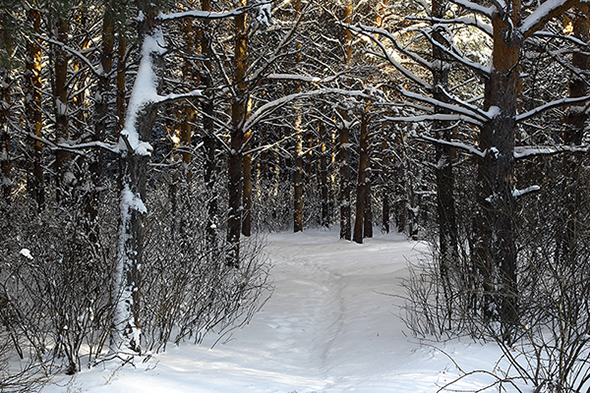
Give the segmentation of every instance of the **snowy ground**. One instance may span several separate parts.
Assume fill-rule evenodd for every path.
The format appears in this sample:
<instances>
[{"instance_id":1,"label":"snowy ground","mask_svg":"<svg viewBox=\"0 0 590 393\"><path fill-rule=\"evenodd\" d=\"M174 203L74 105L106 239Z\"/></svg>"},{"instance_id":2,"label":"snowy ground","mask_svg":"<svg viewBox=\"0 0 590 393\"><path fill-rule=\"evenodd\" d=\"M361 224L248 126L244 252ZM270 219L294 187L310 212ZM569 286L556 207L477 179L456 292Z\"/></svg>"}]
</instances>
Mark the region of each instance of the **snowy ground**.
<instances>
[{"instance_id":1,"label":"snowy ground","mask_svg":"<svg viewBox=\"0 0 590 393\"><path fill-rule=\"evenodd\" d=\"M202 345L169 346L166 353L153 356L147 363L121 367L112 363L81 372L74 377L57 377L56 384L44 387L43 393L69 392L116 393L140 392L199 393L255 393L262 392L299 393L322 392L330 393L435 392L451 380L474 370L493 370L501 354L493 345L483 346L465 340L431 344L422 343L409 334L399 315L401 299L392 295L404 294L399 281L407 276L407 262L426 250L425 246L394 235L378 236L362 245L338 240L338 232L315 230L297 234L270 234L266 250L273 264L272 275L276 289L271 299L246 327L233 333L232 337L210 349L217 337L211 337ZM451 389L477 390L493 382L493 378L482 373L475 373L462 380Z\"/></svg>"}]
</instances>

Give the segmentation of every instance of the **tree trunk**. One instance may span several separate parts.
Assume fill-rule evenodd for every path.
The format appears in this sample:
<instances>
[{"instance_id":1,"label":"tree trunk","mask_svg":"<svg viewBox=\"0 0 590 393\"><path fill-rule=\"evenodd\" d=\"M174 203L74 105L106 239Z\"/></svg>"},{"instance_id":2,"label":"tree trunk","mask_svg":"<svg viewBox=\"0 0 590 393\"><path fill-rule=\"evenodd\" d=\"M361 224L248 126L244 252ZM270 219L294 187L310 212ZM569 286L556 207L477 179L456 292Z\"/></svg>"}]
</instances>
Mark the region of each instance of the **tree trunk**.
<instances>
[{"instance_id":1,"label":"tree trunk","mask_svg":"<svg viewBox=\"0 0 590 393\"><path fill-rule=\"evenodd\" d=\"M118 36L117 62L116 81L116 105L117 127L117 131L121 131L125 124L125 111L126 105L125 101L126 97L126 55L127 51L126 46L126 40L123 31L119 31Z\"/></svg>"},{"instance_id":2,"label":"tree trunk","mask_svg":"<svg viewBox=\"0 0 590 393\"><path fill-rule=\"evenodd\" d=\"M381 170L382 192L382 228L385 233L390 233L390 197L391 189L389 186L389 180L386 176L390 170L390 160L387 130L384 123L382 123L381 128L382 133L381 146L382 155L381 162Z\"/></svg>"},{"instance_id":3,"label":"tree trunk","mask_svg":"<svg viewBox=\"0 0 590 393\"><path fill-rule=\"evenodd\" d=\"M217 239L216 225L218 210L217 194L215 188L215 182L216 162L215 158L217 145L215 134L215 128L214 119L215 111L212 93L206 92L206 99L202 101L203 123L203 142L205 151L204 176L204 182L208 193L207 216L207 238L210 246L216 245ZM202 84L207 88L212 88L213 84L211 76L213 71L212 68L212 62L213 54L211 48L211 36L210 21L204 20L201 35L201 50L204 56L203 69L201 76ZM201 0L201 7L202 11L211 11L211 0Z\"/></svg>"},{"instance_id":4,"label":"tree trunk","mask_svg":"<svg viewBox=\"0 0 590 393\"><path fill-rule=\"evenodd\" d=\"M363 223L364 227L363 234L364 238L373 238L373 226L372 203L372 173L370 165L370 147L368 147L367 154L367 167L365 170L366 173L365 178L365 192L364 215ZM370 146L370 142L368 142L368 146Z\"/></svg>"},{"instance_id":5,"label":"tree trunk","mask_svg":"<svg viewBox=\"0 0 590 393\"><path fill-rule=\"evenodd\" d=\"M339 140L338 163L340 179L340 192L339 196L340 216L340 238L342 239L351 240L351 204L350 200L351 186L350 182L349 143L348 115L346 113L345 122L339 132Z\"/></svg>"},{"instance_id":6,"label":"tree trunk","mask_svg":"<svg viewBox=\"0 0 590 393\"><path fill-rule=\"evenodd\" d=\"M120 219L118 260L113 288L113 298L117 299L112 321L111 334L111 346L114 351L130 350L134 353L141 353L141 328L140 321L141 275L140 267L143 259L143 248L145 208L147 168L151 150L149 139L158 108L149 98L160 91L164 70L162 33L153 10L147 10L146 15L139 25L139 34L142 44L142 59L136 79L140 83L135 85L130 98L130 109L127 115L126 125L120 136L121 140L119 144L127 147L121 152L120 161L120 208L121 212ZM146 86L140 81L156 80L158 86ZM146 89L156 89L146 93Z\"/></svg>"},{"instance_id":7,"label":"tree trunk","mask_svg":"<svg viewBox=\"0 0 590 393\"><path fill-rule=\"evenodd\" d=\"M566 211L563 228L559 228L557 233L555 257L556 262L564 266L576 264L577 245L576 239L579 228L579 209L583 199L583 193L577 185L581 175L580 168L584 153L565 154L562 159L563 165L564 198L563 203ZM567 145L581 145L583 141L585 126L589 116L583 105L570 107L564 119L565 131L563 135L563 142ZM577 74L572 73L569 84L569 96L573 98L586 96L588 92L588 86L581 76L586 74L590 68L590 56L582 52L574 52L572 56L572 64L579 73ZM590 42L590 35L589 8L587 4L581 4L576 7L576 13L573 22L574 36L584 42Z\"/></svg>"},{"instance_id":8,"label":"tree trunk","mask_svg":"<svg viewBox=\"0 0 590 393\"><path fill-rule=\"evenodd\" d=\"M329 188L328 179L328 158L329 152L327 149L327 137L324 123L320 120L318 123L318 131L321 145L320 150L319 176L320 180L321 196L322 200L321 205L321 220L320 225L329 228L331 220L330 213Z\"/></svg>"},{"instance_id":9,"label":"tree trunk","mask_svg":"<svg viewBox=\"0 0 590 393\"><path fill-rule=\"evenodd\" d=\"M251 196L252 190L252 163L251 154L244 154L243 161L243 182L244 186L243 191L243 211L242 234L247 237L251 236L251 214L252 200ZM245 149L249 149L251 145L250 140L252 136L252 131L248 129L244 135Z\"/></svg>"},{"instance_id":10,"label":"tree trunk","mask_svg":"<svg viewBox=\"0 0 590 393\"><path fill-rule=\"evenodd\" d=\"M521 47L518 40L510 41L511 26L496 13L492 20L494 30L493 65L490 77L486 83L485 92L484 110L496 112L495 116L481 127L479 144L486 156L478 161L478 192L475 229L474 250L475 263L480 273L485 294L489 294L481 306L488 317L501 321L501 338L508 343L512 340L514 327L518 321L518 292L516 282L516 249L514 227L515 208L514 187L514 134L519 75L518 61ZM514 2L510 17L512 26L518 26L519 4Z\"/></svg>"},{"instance_id":11,"label":"tree trunk","mask_svg":"<svg viewBox=\"0 0 590 393\"><path fill-rule=\"evenodd\" d=\"M451 146L436 144L435 172L437 191L437 204L439 239L440 276L443 283L448 313L453 309L452 300L452 291L450 279L451 271L457 268L458 255L457 230L454 194L454 178L452 166L452 158L453 152ZM449 68L444 51L435 45L432 45L432 53L435 60L432 70L433 82L433 98L443 102L448 102L441 89L448 89ZM447 122L435 121L432 126L438 140L451 141L451 130ZM443 0L432 0L432 16L440 19L444 18L445 8ZM435 41L442 45L447 46L446 42L440 31L435 31L433 37ZM448 112L436 107L434 113L446 113Z\"/></svg>"},{"instance_id":12,"label":"tree trunk","mask_svg":"<svg viewBox=\"0 0 590 393\"><path fill-rule=\"evenodd\" d=\"M363 240L363 234L365 213L365 209L367 199L366 194L367 190L366 183L366 176L368 152L368 145L367 141L368 137L368 121L366 112L363 110L361 114L361 120L359 146L359 157L358 174L356 200L356 212L353 239L356 243L362 244Z\"/></svg>"},{"instance_id":13,"label":"tree trunk","mask_svg":"<svg viewBox=\"0 0 590 393\"><path fill-rule=\"evenodd\" d=\"M243 184L243 166L242 151L244 139L244 133L243 126L246 119L246 108L248 100L246 91L247 87L244 81L247 68L247 29L246 14L240 14L234 18L235 37L234 72L235 95L231 106L232 125L230 135L230 150L228 160L228 191L229 195L228 230L228 239L231 249L228 256L228 265L236 267L239 265L240 237L242 216L241 211L241 199ZM240 0L239 6L246 6L246 0Z\"/></svg>"},{"instance_id":14,"label":"tree trunk","mask_svg":"<svg viewBox=\"0 0 590 393\"><path fill-rule=\"evenodd\" d=\"M55 113L56 131L55 138L57 143L62 144L66 144L69 137L68 101L67 82L67 76L68 60L66 52L61 47L55 46ZM55 157L56 199L58 203L62 201L65 195L69 194L68 186L66 183L66 174L69 170L68 166L69 154L66 150L56 150ZM57 40L62 43L67 44L68 32L68 22L65 16L59 15L57 22Z\"/></svg>"},{"instance_id":15,"label":"tree trunk","mask_svg":"<svg viewBox=\"0 0 590 393\"><path fill-rule=\"evenodd\" d=\"M27 133L40 138L42 127L41 96L41 51L38 39L31 37L26 46L25 72L24 79L26 126ZM27 177L27 188L28 192L37 203L39 209L43 209L45 205L45 196L43 170L42 164L43 158L41 141L30 138L31 147L30 152L31 168ZM39 35L40 29L41 15L39 11L31 8L28 12L28 22L33 33Z\"/></svg>"},{"instance_id":16,"label":"tree trunk","mask_svg":"<svg viewBox=\"0 0 590 393\"><path fill-rule=\"evenodd\" d=\"M340 178L340 193L339 197L340 213L340 239L351 240L351 201L350 164L349 160L350 156L349 136L350 132L350 116L348 112L348 108L344 108L340 111L343 123L339 133L338 165ZM350 30L345 28L343 45L345 53L345 64L350 66L352 59L352 34ZM345 0L344 19L345 23L350 24L353 7L352 0Z\"/></svg>"},{"instance_id":17,"label":"tree trunk","mask_svg":"<svg viewBox=\"0 0 590 393\"><path fill-rule=\"evenodd\" d=\"M303 155L303 133L301 129L301 114L298 115L295 121L295 143L293 176L294 188L294 233L303 231Z\"/></svg>"},{"instance_id":18,"label":"tree trunk","mask_svg":"<svg viewBox=\"0 0 590 393\"><path fill-rule=\"evenodd\" d=\"M12 191L12 181L11 176L12 166L10 157L11 145L11 138L8 124L11 108L11 87L12 83L11 70L12 64L9 62L6 68L0 67L0 166L1 176L0 183L2 188L1 192L4 200L10 204ZM12 43L11 32L7 25L9 16L8 13L2 13L1 17L0 25L3 29L0 38L0 53L5 53L9 56L12 52Z\"/></svg>"}]
</instances>

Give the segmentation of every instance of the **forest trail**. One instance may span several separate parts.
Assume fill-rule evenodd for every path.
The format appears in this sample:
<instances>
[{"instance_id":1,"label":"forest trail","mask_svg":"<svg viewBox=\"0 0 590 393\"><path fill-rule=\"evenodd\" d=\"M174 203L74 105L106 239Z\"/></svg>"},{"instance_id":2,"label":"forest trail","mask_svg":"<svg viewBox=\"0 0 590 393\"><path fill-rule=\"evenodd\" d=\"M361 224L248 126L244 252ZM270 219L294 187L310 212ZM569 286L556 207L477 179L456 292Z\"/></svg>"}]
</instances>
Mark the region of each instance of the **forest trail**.
<instances>
[{"instance_id":1,"label":"forest trail","mask_svg":"<svg viewBox=\"0 0 590 393\"><path fill-rule=\"evenodd\" d=\"M179 347L169 346L166 353L155 355L149 362L132 367L102 366L80 373L72 380L64 376L59 385L45 387L44 393L76 391L83 392L127 393L131 391L177 393L273 393L310 393L315 392L338 393L406 393L435 392L449 380L459 375L451 360L435 347L442 349L462 365L481 368L492 367L499 354L488 348L460 342L422 344L410 335L399 315L404 291L400 283L408 274L407 262L416 262L419 255L427 250L424 244L408 241L400 235L378 235L361 245L339 240L337 231L314 230L298 234L284 233L267 235L265 251L273 266L271 274L275 289L270 299L248 325L211 347L218 337L208 337L202 345L183 344ZM489 383L489 378L466 379L458 388L471 388Z\"/></svg>"}]
</instances>

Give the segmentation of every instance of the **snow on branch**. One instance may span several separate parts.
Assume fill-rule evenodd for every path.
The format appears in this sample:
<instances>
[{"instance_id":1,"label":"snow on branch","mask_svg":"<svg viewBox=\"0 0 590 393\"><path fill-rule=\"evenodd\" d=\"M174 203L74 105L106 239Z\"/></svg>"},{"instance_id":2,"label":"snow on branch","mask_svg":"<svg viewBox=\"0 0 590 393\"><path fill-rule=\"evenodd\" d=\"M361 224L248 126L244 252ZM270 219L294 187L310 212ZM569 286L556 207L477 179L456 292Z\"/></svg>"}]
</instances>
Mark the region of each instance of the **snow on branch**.
<instances>
[{"instance_id":1,"label":"snow on branch","mask_svg":"<svg viewBox=\"0 0 590 393\"><path fill-rule=\"evenodd\" d=\"M574 44L585 48L587 45L587 43L580 39L574 36L570 35L556 34L549 31L543 30L539 30L541 31L537 31L532 35L535 37L539 37L557 39L562 40L569 41Z\"/></svg>"},{"instance_id":2,"label":"snow on branch","mask_svg":"<svg viewBox=\"0 0 590 393\"><path fill-rule=\"evenodd\" d=\"M486 153L481 151L474 146L454 141L448 141L440 139L433 138L423 134L418 134L420 135L415 135L416 138L435 144L456 148L467 152L481 158L485 158Z\"/></svg>"},{"instance_id":3,"label":"snow on branch","mask_svg":"<svg viewBox=\"0 0 590 393\"><path fill-rule=\"evenodd\" d=\"M439 86L441 92L451 101L456 103L460 106L465 108L479 115L483 118L487 120L491 120L494 115L492 108L490 108L490 111L486 112L476 106L471 104L468 102L462 100L446 91L442 86Z\"/></svg>"},{"instance_id":4,"label":"snow on branch","mask_svg":"<svg viewBox=\"0 0 590 393\"><path fill-rule=\"evenodd\" d=\"M517 190L518 189L513 190L512 195L515 197L513 198L518 198L524 195L528 194L532 192L540 191L542 187L535 185L532 186L525 188L527 189Z\"/></svg>"},{"instance_id":5,"label":"snow on branch","mask_svg":"<svg viewBox=\"0 0 590 393\"><path fill-rule=\"evenodd\" d=\"M494 11L496 11L496 7L492 6L493 7L485 7L472 2L467 0L450 0L454 3L474 12L485 16L491 19Z\"/></svg>"},{"instance_id":6,"label":"snow on branch","mask_svg":"<svg viewBox=\"0 0 590 393\"><path fill-rule=\"evenodd\" d=\"M426 121L464 121L473 125L482 126L482 122L476 120L471 117L459 114L430 114L428 115L415 116L399 117L387 117L383 118L387 121L398 122L412 122L414 123Z\"/></svg>"},{"instance_id":7,"label":"snow on branch","mask_svg":"<svg viewBox=\"0 0 590 393\"><path fill-rule=\"evenodd\" d=\"M244 124L243 129L247 130L252 128L265 118L280 108L289 103L296 100L326 95L333 94L351 97L359 97L367 99L372 99L373 97L364 91L358 90L349 90L334 88L327 88L306 92L291 94L269 102L263 105L253 112L246 122Z\"/></svg>"},{"instance_id":8,"label":"snow on branch","mask_svg":"<svg viewBox=\"0 0 590 393\"><path fill-rule=\"evenodd\" d=\"M195 10L173 13L169 14L159 13L158 19L162 21L169 21L190 18L197 19L216 20L238 16L243 14L254 8L259 9L259 11L265 13L267 18L270 18L268 5L272 4L273 0L266 0L264 1L260 1L250 5L238 7L229 11L219 12L215 12Z\"/></svg>"},{"instance_id":9,"label":"snow on branch","mask_svg":"<svg viewBox=\"0 0 590 393\"><path fill-rule=\"evenodd\" d=\"M537 31L541 29L549 20L561 14L566 11L578 2L580 0L548 0L539 5L537 9L524 20L518 29L518 33L524 38L527 38L531 36Z\"/></svg>"},{"instance_id":10,"label":"snow on branch","mask_svg":"<svg viewBox=\"0 0 590 393\"><path fill-rule=\"evenodd\" d=\"M73 55L86 64L90 71L97 77L101 76L101 74L89 60L83 54L62 42L45 37L39 34L35 34L35 37L41 40L46 42L60 47L61 49L66 51Z\"/></svg>"},{"instance_id":11,"label":"snow on branch","mask_svg":"<svg viewBox=\"0 0 590 393\"><path fill-rule=\"evenodd\" d=\"M430 104L436 107L442 108L470 118L473 120L469 122L477 121L480 124L490 119L490 117L484 112L475 107L475 111L473 106L468 104L467 103L465 107L457 105L446 103L431 97L428 97L421 94L408 91L402 87L400 87L401 94L408 98L416 100L421 102Z\"/></svg>"},{"instance_id":12,"label":"snow on branch","mask_svg":"<svg viewBox=\"0 0 590 393\"><path fill-rule=\"evenodd\" d=\"M515 120L518 122L522 122L548 110L558 107L576 104L585 102L590 101L590 96L582 96L584 97L570 98L564 98L559 100L553 101L538 107L530 111L516 116Z\"/></svg>"},{"instance_id":13,"label":"snow on branch","mask_svg":"<svg viewBox=\"0 0 590 393\"><path fill-rule=\"evenodd\" d=\"M335 75L325 78L321 78L302 75L294 74L271 74L267 75L264 79L268 80L287 81L293 81L310 83L323 84L332 82L338 79L342 72Z\"/></svg>"},{"instance_id":14,"label":"snow on branch","mask_svg":"<svg viewBox=\"0 0 590 393\"><path fill-rule=\"evenodd\" d=\"M569 152L570 153L586 153L590 151L590 146L588 145L573 146L565 145L557 145L555 146L536 147L528 146L518 146L514 148L514 158L519 159L543 155L552 155Z\"/></svg>"},{"instance_id":15,"label":"snow on branch","mask_svg":"<svg viewBox=\"0 0 590 393\"><path fill-rule=\"evenodd\" d=\"M430 22L438 24L460 24L468 26L472 26L477 28L484 33L490 37L494 36L493 35L493 28L490 24L483 22L476 18L463 16L458 18L450 19L445 19L429 17L428 18L420 17L408 17L405 19L416 21L421 21Z\"/></svg>"},{"instance_id":16,"label":"snow on branch","mask_svg":"<svg viewBox=\"0 0 590 393\"><path fill-rule=\"evenodd\" d=\"M73 144L67 143L55 143L44 138L38 136L33 133L26 133L27 136L34 140L42 143L46 145L51 150L62 150L81 155L85 155L81 150L92 148L98 148L103 149L116 154L120 152L118 145L112 145L104 142L96 141L89 142L85 143L77 143Z\"/></svg>"},{"instance_id":17,"label":"snow on branch","mask_svg":"<svg viewBox=\"0 0 590 393\"><path fill-rule=\"evenodd\" d=\"M364 25L357 27L349 25L344 26L371 39L381 50L387 61L395 68L407 78L417 84L426 89L432 89L431 85L406 68L394 59L385 46L374 36L375 34L383 36L390 40L396 49L426 68L431 68L431 63L401 46L393 35L386 30Z\"/></svg>"},{"instance_id":18,"label":"snow on branch","mask_svg":"<svg viewBox=\"0 0 590 393\"><path fill-rule=\"evenodd\" d=\"M163 96L159 95L152 101L149 103L156 104L161 104L173 101L176 101L184 99L203 99L207 98L203 93L203 89L199 89L184 93L174 94L170 94Z\"/></svg>"},{"instance_id":19,"label":"snow on branch","mask_svg":"<svg viewBox=\"0 0 590 393\"><path fill-rule=\"evenodd\" d=\"M435 46L441 50L445 53L464 65L472 69L485 77L489 77L491 70L491 66L483 66L482 64L472 61L464 56L457 53L451 50L437 41L432 38L427 32L421 31L422 34Z\"/></svg>"}]
</instances>

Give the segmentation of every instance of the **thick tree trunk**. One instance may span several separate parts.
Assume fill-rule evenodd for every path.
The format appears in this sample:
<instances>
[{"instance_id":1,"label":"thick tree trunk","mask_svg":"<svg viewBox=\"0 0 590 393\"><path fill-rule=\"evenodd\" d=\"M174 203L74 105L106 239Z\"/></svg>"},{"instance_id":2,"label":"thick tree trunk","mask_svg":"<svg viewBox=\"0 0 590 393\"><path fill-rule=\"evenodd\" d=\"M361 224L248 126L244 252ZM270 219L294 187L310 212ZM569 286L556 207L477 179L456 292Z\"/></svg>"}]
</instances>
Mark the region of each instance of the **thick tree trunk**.
<instances>
[{"instance_id":1,"label":"thick tree trunk","mask_svg":"<svg viewBox=\"0 0 590 393\"><path fill-rule=\"evenodd\" d=\"M243 161L243 201L242 199L243 209L242 234L247 237L251 236L251 229L252 219L251 215L252 201L252 159L251 154L244 154ZM245 147L246 151L250 148L251 144L252 131L248 130L244 135Z\"/></svg>"},{"instance_id":2,"label":"thick tree trunk","mask_svg":"<svg viewBox=\"0 0 590 393\"><path fill-rule=\"evenodd\" d=\"M389 185L389 180L386 176L390 170L390 160L388 136L385 124L382 124L381 150L382 151L381 164L382 197L382 230L386 233L390 233L390 199L391 189Z\"/></svg>"},{"instance_id":3,"label":"thick tree trunk","mask_svg":"<svg viewBox=\"0 0 590 393\"><path fill-rule=\"evenodd\" d=\"M0 165L1 177L0 181L1 187L1 192L4 200L9 204L11 200L12 188L12 181L11 176L12 166L10 156L11 146L11 137L9 131L9 127L8 123L11 109L11 88L12 82L10 62L6 68L0 68ZM10 29L5 27L0 38L1 49L7 54L12 53L12 41ZM8 19L8 15L4 14L0 16L1 19L0 24Z\"/></svg>"},{"instance_id":4,"label":"thick tree trunk","mask_svg":"<svg viewBox=\"0 0 590 393\"><path fill-rule=\"evenodd\" d=\"M127 51L126 46L126 40L123 31L119 31L118 36L117 61L116 80L116 101L117 131L121 131L125 125L126 91L126 55Z\"/></svg>"},{"instance_id":5,"label":"thick tree trunk","mask_svg":"<svg viewBox=\"0 0 590 393\"><path fill-rule=\"evenodd\" d=\"M228 192L229 196L228 229L227 238L231 248L228 258L228 265L236 267L239 265L240 237L242 218L241 200L243 184L243 166L242 151L244 139L244 133L243 126L246 119L246 110L248 99L246 91L247 86L244 81L247 67L247 30L246 13L234 17L235 38L234 73L235 95L231 107L232 126L230 136L230 150L228 160ZM240 0L239 5L246 6L246 0Z\"/></svg>"},{"instance_id":6,"label":"thick tree trunk","mask_svg":"<svg viewBox=\"0 0 590 393\"><path fill-rule=\"evenodd\" d=\"M366 176L368 153L368 145L367 141L368 137L368 122L367 115L364 110L361 114L361 120L359 146L359 158L357 184L356 201L356 213L353 238L353 241L362 245L364 235L363 237L365 213L367 197L366 195L367 191Z\"/></svg>"},{"instance_id":7,"label":"thick tree trunk","mask_svg":"<svg viewBox=\"0 0 590 393\"><path fill-rule=\"evenodd\" d=\"M41 131L42 127L41 96L41 52L38 39L31 37L26 46L25 72L24 79L26 126L27 134L42 137ZM29 154L30 154L31 166L27 178L27 190L37 203L39 209L43 209L45 205L45 196L43 170L42 164L43 158L41 141L30 138L31 147ZM28 10L28 22L32 31L38 35L40 32L41 13L35 9Z\"/></svg>"},{"instance_id":8,"label":"thick tree trunk","mask_svg":"<svg viewBox=\"0 0 590 393\"><path fill-rule=\"evenodd\" d=\"M350 199L351 195L350 168L349 155L350 157L349 146L349 140L348 117L346 114L345 123L339 131L339 149L337 158L339 171L340 181L339 206L340 208L340 238L342 239L351 240L351 203Z\"/></svg>"},{"instance_id":9,"label":"thick tree trunk","mask_svg":"<svg viewBox=\"0 0 590 393\"><path fill-rule=\"evenodd\" d=\"M321 220L320 225L327 228L329 227L331 220L330 214L329 187L328 179L329 175L328 170L328 158L329 152L327 149L327 137L324 123L321 120L318 124L318 131L321 145L320 148L320 155L319 172L321 195L322 200L321 205Z\"/></svg>"},{"instance_id":10,"label":"thick tree trunk","mask_svg":"<svg viewBox=\"0 0 590 393\"><path fill-rule=\"evenodd\" d=\"M486 298L481 306L488 317L501 321L501 338L509 343L512 339L514 326L518 323L518 292L516 278L516 249L514 227L515 210L514 185L514 133L517 104L519 73L518 61L521 47L520 41L510 41L511 27L497 13L492 20L494 31L493 66L490 77L486 84L484 109L493 114L493 118L481 127L479 144L481 149L486 152L486 156L478 161L478 179L479 189L475 219L474 262L480 273ZM511 22L512 26L518 26L519 3L514 2L512 11Z\"/></svg>"},{"instance_id":11,"label":"thick tree trunk","mask_svg":"<svg viewBox=\"0 0 590 393\"><path fill-rule=\"evenodd\" d=\"M217 144L215 134L215 126L214 121L215 111L213 99L211 93L205 93L207 98L203 100L201 106L203 114L203 140L205 152L204 175L204 182L208 193L207 216L207 238L210 246L216 245L217 239L216 223L218 214L218 209L217 194L215 189L216 155ZM211 48L211 31L209 21L203 21L203 28L201 34L201 50L204 56L203 69L201 76L202 84L207 88L213 87L212 76L212 64L213 54ZM204 11L211 11L211 0L201 0L201 9Z\"/></svg>"},{"instance_id":12,"label":"thick tree trunk","mask_svg":"<svg viewBox=\"0 0 590 393\"><path fill-rule=\"evenodd\" d=\"M351 195L349 138L350 130L350 116L348 112L348 108L342 108L340 113L343 122L342 126L339 130L339 147L337 160L340 178L339 209L340 207L340 239L351 240L352 231L351 224ZM344 38L343 43L345 54L345 62L347 66L351 64L352 58L352 34L349 28L344 31ZM353 8L352 0L346 0L344 7L344 22L350 25Z\"/></svg>"},{"instance_id":13,"label":"thick tree trunk","mask_svg":"<svg viewBox=\"0 0 590 393\"><path fill-rule=\"evenodd\" d=\"M453 308L452 301L452 291L450 279L451 272L457 268L458 255L457 230L454 194L454 178L452 166L452 148L446 145L436 144L436 158L435 171L437 190L437 202L439 241L440 272L449 314ZM449 65L446 61L446 57L442 49L433 44L432 53L435 60L432 71L434 91L433 89L433 98L446 103L447 99L442 90L448 88ZM433 123L433 129L438 139L450 141L451 137L451 130L448 123L438 121ZM443 18L445 9L443 0L432 0L432 17L437 18ZM446 46L446 42L440 31L435 31L433 37L436 42ZM436 113L445 113L446 111L436 108Z\"/></svg>"},{"instance_id":14,"label":"thick tree trunk","mask_svg":"<svg viewBox=\"0 0 590 393\"><path fill-rule=\"evenodd\" d=\"M364 227L363 234L364 238L373 238L373 229L372 194L372 173L370 165L370 150L368 150L367 165L365 179L365 192L364 215L363 223ZM367 144L370 146L370 143Z\"/></svg>"},{"instance_id":15,"label":"thick tree trunk","mask_svg":"<svg viewBox=\"0 0 590 393\"><path fill-rule=\"evenodd\" d=\"M564 206L567 213L562 219L564 223L563 228L558 229L556 240L557 245L555 253L556 263L564 265L575 264L577 250L576 239L579 228L579 208L583 198L583 193L578 185L580 177L580 166L584 153L565 154L562 160L563 164ZM564 119L565 131L563 135L563 142L567 145L582 145L584 136L585 126L588 119L588 114L584 109L584 105L570 107ZM574 52L572 56L572 64L579 73L571 75L569 85L569 96L573 98L587 96L589 88L586 81L582 79L582 75L586 75L590 67L590 56L583 52ZM590 42L590 35L589 8L587 4L581 4L576 7L576 14L573 22L574 36L584 42Z\"/></svg>"},{"instance_id":16,"label":"thick tree trunk","mask_svg":"<svg viewBox=\"0 0 590 393\"><path fill-rule=\"evenodd\" d=\"M118 260L113 286L113 297L116 301L116 307L113 314L111 333L111 346L113 351L130 351L141 354L141 328L140 321L141 275L140 267L143 259L144 220L146 212L145 206L147 170L151 149L149 142L152 127L158 109L156 104L148 99L160 90L164 72L163 48L164 48L163 36L154 13L144 12L146 16L139 25L139 34L142 44L142 58L135 84L130 99L130 109L128 113L125 128L121 133L120 145L126 146L120 157L120 208L121 212L120 220ZM146 80L157 81L158 86L148 86L142 82Z\"/></svg>"},{"instance_id":17,"label":"thick tree trunk","mask_svg":"<svg viewBox=\"0 0 590 393\"><path fill-rule=\"evenodd\" d=\"M301 113L297 117L295 124L295 140L294 163L293 175L294 197L294 233L303 231L303 160L303 145L301 125Z\"/></svg>"}]
</instances>

